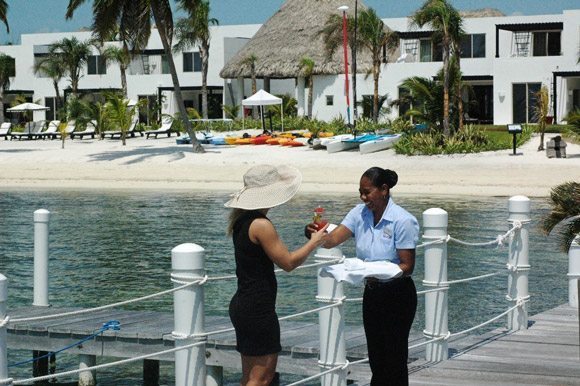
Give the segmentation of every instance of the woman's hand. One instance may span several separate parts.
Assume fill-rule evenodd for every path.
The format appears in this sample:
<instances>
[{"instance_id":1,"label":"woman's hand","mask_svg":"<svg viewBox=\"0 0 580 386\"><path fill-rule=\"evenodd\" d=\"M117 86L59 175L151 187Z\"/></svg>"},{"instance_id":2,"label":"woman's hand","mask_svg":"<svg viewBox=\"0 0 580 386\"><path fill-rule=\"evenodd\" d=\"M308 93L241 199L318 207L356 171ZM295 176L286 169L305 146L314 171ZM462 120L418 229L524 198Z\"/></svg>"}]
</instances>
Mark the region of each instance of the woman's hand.
<instances>
[{"instance_id":1,"label":"woman's hand","mask_svg":"<svg viewBox=\"0 0 580 386\"><path fill-rule=\"evenodd\" d=\"M330 224L328 223L318 230L315 224L311 224L307 225L305 229L305 233L310 229L312 229L307 237L312 241L318 246L323 245L328 237L328 232L327 234L326 230ZM309 228L309 226L312 226L312 228Z\"/></svg>"},{"instance_id":2,"label":"woman's hand","mask_svg":"<svg viewBox=\"0 0 580 386\"><path fill-rule=\"evenodd\" d=\"M317 224L313 223L312 223L305 225L304 233L305 237L309 239L311 238L312 234L317 232L318 231L318 227ZM328 227L326 226L323 228L325 229Z\"/></svg>"}]
</instances>

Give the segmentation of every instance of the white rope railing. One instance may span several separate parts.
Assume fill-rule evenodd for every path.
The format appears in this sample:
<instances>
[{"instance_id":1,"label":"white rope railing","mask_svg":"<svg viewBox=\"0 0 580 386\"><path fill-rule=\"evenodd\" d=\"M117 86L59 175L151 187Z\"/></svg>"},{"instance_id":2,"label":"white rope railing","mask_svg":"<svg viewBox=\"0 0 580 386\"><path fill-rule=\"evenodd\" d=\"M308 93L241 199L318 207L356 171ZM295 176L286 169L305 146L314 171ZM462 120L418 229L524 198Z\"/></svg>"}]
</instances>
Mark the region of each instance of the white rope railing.
<instances>
[{"instance_id":1,"label":"white rope railing","mask_svg":"<svg viewBox=\"0 0 580 386\"><path fill-rule=\"evenodd\" d=\"M497 245L499 247L503 246L503 242L515 231L522 228L523 224L529 221L522 221L514 220L512 228L502 235L498 235L494 240L486 242L469 242L460 240L449 235L442 237L437 237L430 241L420 244L415 247L418 249L427 246L440 243L448 243L452 241L461 245L468 246L473 246L477 247ZM430 238L428 237L424 236L424 238Z\"/></svg>"},{"instance_id":2,"label":"white rope railing","mask_svg":"<svg viewBox=\"0 0 580 386\"><path fill-rule=\"evenodd\" d=\"M201 342L197 342L175 348L165 350L158 352L152 353L108 363L85 368L72 370L60 373L58 373L21 380L12 381L14 385L23 385L32 382L36 382L43 381L59 377L63 377L77 374L83 372L93 371L116 366L123 365L129 363L167 354L205 344L205 341Z\"/></svg>"},{"instance_id":3,"label":"white rope railing","mask_svg":"<svg viewBox=\"0 0 580 386\"><path fill-rule=\"evenodd\" d=\"M93 312L109 309L153 298L172 293L197 284L204 282L205 278L193 282L187 283L175 288L140 297L102 306L57 314L46 315L26 318L15 318L10 320L11 323L53 319L62 317L78 315Z\"/></svg>"}]
</instances>

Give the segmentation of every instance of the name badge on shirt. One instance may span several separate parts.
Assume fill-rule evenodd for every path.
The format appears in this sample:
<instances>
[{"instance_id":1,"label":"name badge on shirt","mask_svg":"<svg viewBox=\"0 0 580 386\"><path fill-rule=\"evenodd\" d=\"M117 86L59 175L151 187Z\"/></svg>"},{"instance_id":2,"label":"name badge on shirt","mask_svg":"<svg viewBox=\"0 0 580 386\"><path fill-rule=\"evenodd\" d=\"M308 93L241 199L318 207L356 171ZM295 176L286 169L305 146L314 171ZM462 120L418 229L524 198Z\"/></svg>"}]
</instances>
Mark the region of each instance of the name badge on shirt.
<instances>
[{"instance_id":1,"label":"name badge on shirt","mask_svg":"<svg viewBox=\"0 0 580 386\"><path fill-rule=\"evenodd\" d=\"M383 235L382 233L383 238L389 239L392 238L392 229L388 226L383 229Z\"/></svg>"}]
</instances>

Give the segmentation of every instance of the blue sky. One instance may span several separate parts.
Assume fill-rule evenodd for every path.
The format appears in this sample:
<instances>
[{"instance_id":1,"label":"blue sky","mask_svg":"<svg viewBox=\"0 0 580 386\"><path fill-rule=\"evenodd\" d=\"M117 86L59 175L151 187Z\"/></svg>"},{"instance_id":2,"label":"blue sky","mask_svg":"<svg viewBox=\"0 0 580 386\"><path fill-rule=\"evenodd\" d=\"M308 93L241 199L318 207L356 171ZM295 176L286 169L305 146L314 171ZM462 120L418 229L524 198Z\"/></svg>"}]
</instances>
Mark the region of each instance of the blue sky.
<instances>
[{"instance_id":1,"label":"blue sky","mask_svg":"<svg viewBox=\"0 0 580 386\"><path fill-rule=\"evenodd\" d=\"M0 45L9 42L17 45L20 41L20 34L27 33L76 31L84 27L91 27L91 10L92 0L88 0L85 5L76 12L73 20L66 21L64 17L69 0L8 0L9 7L8 16L11 33L7 34L5 28L0 28ZM285 0L210 0L213 17L217 18L221 24L257 24L265 21L281 7ZM451 0L452 4L459 9L497 8L507 15L528 15L552 13L561 13L563 9L580 9L580 0ZM424 0L360 0L366 5L375 9L381 18L408 16L422 4Z\"/></svg>"}]
</instances>

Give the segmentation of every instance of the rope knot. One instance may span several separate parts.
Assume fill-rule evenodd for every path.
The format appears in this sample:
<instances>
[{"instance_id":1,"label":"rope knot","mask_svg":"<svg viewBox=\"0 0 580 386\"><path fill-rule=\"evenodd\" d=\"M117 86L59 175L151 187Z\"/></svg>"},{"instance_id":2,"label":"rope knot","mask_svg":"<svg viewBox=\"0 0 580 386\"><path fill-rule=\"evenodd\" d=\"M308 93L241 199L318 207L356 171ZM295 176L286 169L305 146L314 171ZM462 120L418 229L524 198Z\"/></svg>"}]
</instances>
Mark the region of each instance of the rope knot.
<instances>
[{"instance_id":1,"label":"rope knot","mask_svg":"<svg viewBox=\"0 0 580 386\"><path fill-rule=\"evenodd\" d=\"M10 317L7 315L6 315L3 320L0 321L0 328L2 328L8 325L9 321L10 321Z\"/></svg>"},{"instance_id":2,"label":"rope knot","mask_svg":"<svg viewBox=\"0 0 580 386\"><path fill-rule=\"evenodd\" d=\"M350 363L347 359L346 361L342 367L341 366L341 370L343 370L347 369L350 364Z\"/></svg>"},{"instance_id":3,"label":"rope knot","mask_svg":"<svg viewBox=\"0 0 580 386\"><path fill-rule=\"evenodd\" d=\"M12 378L7 378L5 379L0 379L0 385L13 385L13 383L14 379Z\"/></svg>"},{"instance_id":4,"label":"rope knot","mask_svg":"<svg viewBox=\"0 0 580 386\"><path fill-rule=\"evenodd\" d=\"M184 340L194 338L194 339L198 339L207 340L207 333L197 334L185 334L174 331L172 331L171 334L172 338L176 340Z\"/></svg>"}]
</instances>

